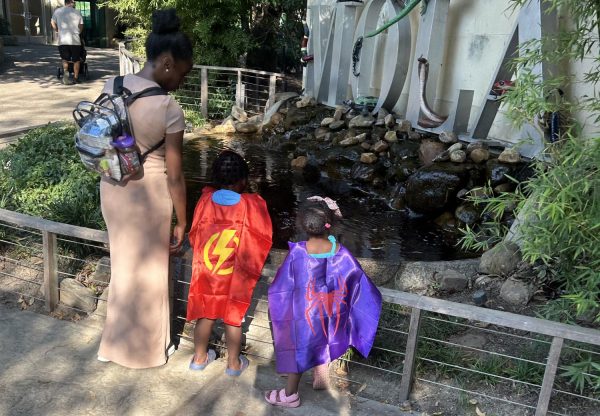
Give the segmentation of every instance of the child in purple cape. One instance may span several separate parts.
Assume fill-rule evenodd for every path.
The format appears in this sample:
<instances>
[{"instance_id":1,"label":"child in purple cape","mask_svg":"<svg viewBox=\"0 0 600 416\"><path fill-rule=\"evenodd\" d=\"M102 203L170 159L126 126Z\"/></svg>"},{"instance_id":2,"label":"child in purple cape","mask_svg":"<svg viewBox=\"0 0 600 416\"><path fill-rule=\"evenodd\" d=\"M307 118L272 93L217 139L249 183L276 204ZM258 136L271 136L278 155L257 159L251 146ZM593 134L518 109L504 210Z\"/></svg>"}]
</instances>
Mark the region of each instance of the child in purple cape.
<instances>
[{"instance_id":1,"label":"child in purple cape","mask_svg":"<svg viewBox=\"0 0 600 416\"><path fill-rule=\"evenodd\" d=\"M335 201L328 198L312 197L299 209L298 220L299 224L309 237L307 241L289 244L290 250L269 289L269 308L273 331L277 371L288 375L286 387L280 390L272 390L265 393L265 400L275 406L300 407L299 384L303 372L313 368L313 388L323 388L327 386L327 365L345 353L351 345L365 357L369 354L375 337L381 308L381 294L349 251L331 235L332 227L341 214Z\"/></svg>"}]
</instances>

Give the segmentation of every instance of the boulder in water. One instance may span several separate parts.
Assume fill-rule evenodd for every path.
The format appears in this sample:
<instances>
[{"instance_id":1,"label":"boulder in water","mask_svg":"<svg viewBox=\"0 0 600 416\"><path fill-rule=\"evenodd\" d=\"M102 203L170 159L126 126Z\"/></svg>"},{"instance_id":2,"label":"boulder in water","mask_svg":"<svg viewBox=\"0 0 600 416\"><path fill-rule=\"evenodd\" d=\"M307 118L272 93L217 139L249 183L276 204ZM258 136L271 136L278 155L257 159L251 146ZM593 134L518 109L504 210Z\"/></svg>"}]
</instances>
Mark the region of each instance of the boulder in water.
<instances>
[{"instance_id":1,"label":"boulder in water","mask_svg":"<svg viewBox=\"0 0 600 416\"><path fill-rule=\"evenodd\" d=\"M521 157L519 152L513 148L505 148L503 152L499 155L498 160L503 163L511 164L515 164L520 162L521 161Z\"/></svg>"},{"instance_id":2,"label":"boulder in water","mask_svg":"<svg viewBox=\"0 0 600 416\"><path fill-rule=\"evenodd\" d=\"M458 142L458 138L456 134L454 132L450 131L444 131L439 135L439 139L442 143L451 144L456 143Z\"/></svg>"},{"instance_id":3,"label":"boulder in water","mask_svg":"<svg viewBox=\"0 0 600 416\"><path fill-rule=\"evenodd\" d=\"M434 159L447 150L444 144L437 141L431 140L423 140L420 145L418 153L421 161L425 166L431 165Z\"/></svg>"},{"instance_id":4,"label":"boulder in water","mask_svg":"<svg viewBox=\"0 0 600 416\"><path fill-rule=\"evenodd\" d=\"M371 148L373 152L378 153L384 152L388 150L389 149L389 145L384 141L378 141Z\"/></svg>"},{"instance_id":5,"label":"boulder in water","mask_svg":"<svg viewBox=\"0 0 600 416\"><path fill-rule=\"evenodd\" d=\"M327 117L323 119L320 124L322 127L326 127L328 126L335 121L337 121L332 117Z\"/></svg>"},{"instance_id":6,"label":"boulder in water","mask_svg":"<svg viewBox=\"0 0 600 416\"><path fill-rule=\"evenodd\" d=\"M352 146L358 144L360 142L358 137L348 137L340 142L339 145L345 147Z\"/></svg>"},{"instance_id":7,"label":"boulder in water","mask_svg":"<svg viewBox=\"0 0 600 416\"><path fill-rule=\"evenodd\" d=\"M441 211L454 200L457 191L463 187L466 181L467 174L466 169L457 169L465 165L436 164L435 165L423 167L410 177L407 182L407 191L406 198L408 207L417 213L430 214L434 214Z\"/></svg>"},{"instance_id":8,"label":"boulder in water","mask_svg":"<svg viewBox=\"0 0 600 416\"><path fill-rule=\"evenodd\" d=\"M306 95L301 97L299 101L296 102L296 107L299 108L313 107L316 106L317 102L315 98L311 96Z\"/></svg>"},{"instance_id":9,"label":"boulder in water","mask_svg":"<svg viewBox=\"0 0 600 416\"><path fill-rule=\"evenodd\" d=\"M395 126L396 122L395 117L391 114L389 114L384 118L385 126L389 128L393 128Z\"/></svg>"},{"instance_id":10,"label":"boulder in water","mask_svg":"<svg viewBox=\"0 0 600 416\"><path fill-rule=\"evenodd\" d=\"M343 108L336 108L335 112L333 117L335 121L339 121L342 120L346 112L347 111Z\"/></svg>"},{"instance_id":11,"label":"boulder in water","mask_svg":"<svg viewBox=\"0 0 600 416\"><path fill-rule=\"evenodd\" d=\"M466 161L466 154L464 151L460 150L456 150L452 152L451 152L449 158L450 156L450 161L454 162L455 163L462 163Z\"/></svg>"},{"instance_id":12,"label":"boulder in water","mask_svg":"<svg viewBox=\"0 0 600 416\"><path fill-rule=\"evenodd\" d=\"M510 180L505 176L507 175L512 176L513 169L512 165L502 163L497 159L492 159L487 161L486 165L486 169L487 177L493 187Z\"/></svg>"},{"instance_id":13,"label":"boulder in water","mask_svg":"<svg viewBox=\"0 0 600 416\"><path fill-rule=\"evenodd\" d=\"M394 143L398 141L398 139L397 132L392 130L393 131L388 131L385 133L384 140L388 142L389 143Z\"/></svg>"},{"instance_id":14,"label":"boulder in water","mask_svg":"<svg viewBox=\"0 0 600 416\"><path fill-rule=\"evenodd\" d=\"M235 124L234 121L233 117L229 116L223 121L221 125L218 125L213 128L213 133L220 134L231 134L236 132Z\"/></svg>"},{"instance_id":15,"label":"boulder in water","mask_svg":"<svg viewBox=\"0 0 600 416\"><path fill-rule=\"evenodd\" d=\"M360 115L353 118L352 119L349 124L349 128L369 128L373 125L375 121L373 117L370 115Z\"/></svg>"},{"instance_id":16,"label":"boulder in water","mask_svg":"<svg viewBox=\"0 0 600 416\"><path fill-rule=\"evenodd\" d=\"M372 182L375 176L375 167L370 164L357 163L353 167L350 174L351 178L359 182L365 183Z\"/></svg>"},{"instance_id":17,"label":"boulder in water","mask_svg":"<svg viewBox=\"0 0 600 416\"><path fill-rule=\"evenodd\" d=\"M338 131L342 129L345 125L345 122L341 120L337 121L334 121L329 124L329 129L332 131Z\"/></svg>"},{"instance_id":18,"label":"boulder in water","mask_svg":"<svg viewBox=\"0 0 600 416\"><path fill-rule=\"evenodd\" d=\"M377 160L377 155L376 155L373 153L363 153L362 155L361 153L360 161L363 163L368 164L372 164L376 162Z\"/></svg>"},{"instance_id":19,"label":"boulder in water","mask_svg":"<svg viewBox=\"0 0 600 416\"><path fill-rule=\"evenodd\" d=\"M469 155L472 161L478 164L488 160L490 156L489 152L487 149L483 148L476 148L472 149ZM468 147L467 150L468 152Z\"/></svg>"},{"instance_id":20,"label":"boulder in water","mask_svg":"<svg viewBox=\"0 0 600 416\"><path fill-rule=\"evenodd\" d=\"M457 207L455 211L455 217L460 221L465 224L471 225L475 223L479 220L480 216L479 212L470 204L464 204Z\"/></svg>"},{"instance_id":21,"label":"boulder in water","mask_svg":"<svg viewBox=\"0 0 600 416\"><path fill-rule=\"evenodd\" d=\"M401 121L400 121L396 128L398 132L410 133L412 130L412 126L410 121L408 120L403 120Z\"/></svg>"},{"instance_id":22,"label":"boulder in water","mask_svg":"<svg viewBox=\"0 0 600 416\"><path fill-rule=\"evenodd\" d=\"M291 166L293 169L297 169L299 170L304 168L308 163L308 158L305 156L299 156L291 161Z\"/></svg>"},{"instance_id":23,"label":"boulder in water","mask_svg":"<svg viewBox=\"0 0 600 416\"><path fill-rule=\"evenodd\" d=\"M258 132L261 128L261 122L253 122L249 121L244 123L243 122L239 122L235 124L235 128L236 132L244 134L253 134Z\"/></svg>"},{"instance_id":24,"label":"boulder in water","mask_svg":"<svg viewBox=\"0 0 600 416\"><path fill-rule=\"evenodd\" d=\"M240 122L244 123L248 121L248 117L246 113L243 109L236 105L235 104L232 108L231 112L231 116L236 120Z\"/></svg>"}]
</instances>

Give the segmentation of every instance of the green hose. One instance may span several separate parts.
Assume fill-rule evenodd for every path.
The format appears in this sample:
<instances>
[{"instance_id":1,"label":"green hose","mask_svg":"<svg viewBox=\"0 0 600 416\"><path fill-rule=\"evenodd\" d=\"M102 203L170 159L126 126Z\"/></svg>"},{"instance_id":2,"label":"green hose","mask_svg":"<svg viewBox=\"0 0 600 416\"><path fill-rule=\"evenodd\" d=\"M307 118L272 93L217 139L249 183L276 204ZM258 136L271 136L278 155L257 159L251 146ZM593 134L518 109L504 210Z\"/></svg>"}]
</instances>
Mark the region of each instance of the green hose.
<instances>
[{"instance_id":1,"label":"green hose","mask_svg":"<svg viewBox=\"0 0 600 416\"><path fill-rule=\"evenodd\" d=\"M364 38L369 38L377 35L384 31L394 24L398 22L409 14L422 0L413 0L404 7L398 15L381 27L370 33L365 35Z\"/></svg>"}]
</instances>

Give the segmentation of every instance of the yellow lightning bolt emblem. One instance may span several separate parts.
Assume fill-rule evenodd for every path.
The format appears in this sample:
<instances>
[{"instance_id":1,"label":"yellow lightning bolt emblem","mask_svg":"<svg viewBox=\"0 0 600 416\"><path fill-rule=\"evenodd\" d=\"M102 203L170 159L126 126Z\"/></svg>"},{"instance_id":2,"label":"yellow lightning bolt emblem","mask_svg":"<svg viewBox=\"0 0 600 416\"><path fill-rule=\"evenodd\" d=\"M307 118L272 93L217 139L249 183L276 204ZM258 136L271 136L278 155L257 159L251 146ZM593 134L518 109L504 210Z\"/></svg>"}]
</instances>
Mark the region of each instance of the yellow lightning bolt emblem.
<instances>
[{"instance_id":1,"label":"yellow lightning bolt emblem","mask_svg":"<svg viewBox=\"0 0 600 416\"><path fill-rule=\"evenodd\" d=\"M235 235L237 230L223 230L222 232L213 234L206 243L203 252L204 262L207 268L218 275L228 275L233 273L234 266L232 266L226 269L221 269L222 264L229 259L236 249L228 246L232 240L237 248L239 245L239 238ZM219 258L216 265L213 265L209 257L210 248L217 239L217 243L212 251L213 256L218 254Z\"/></svg>"}]
</instances>

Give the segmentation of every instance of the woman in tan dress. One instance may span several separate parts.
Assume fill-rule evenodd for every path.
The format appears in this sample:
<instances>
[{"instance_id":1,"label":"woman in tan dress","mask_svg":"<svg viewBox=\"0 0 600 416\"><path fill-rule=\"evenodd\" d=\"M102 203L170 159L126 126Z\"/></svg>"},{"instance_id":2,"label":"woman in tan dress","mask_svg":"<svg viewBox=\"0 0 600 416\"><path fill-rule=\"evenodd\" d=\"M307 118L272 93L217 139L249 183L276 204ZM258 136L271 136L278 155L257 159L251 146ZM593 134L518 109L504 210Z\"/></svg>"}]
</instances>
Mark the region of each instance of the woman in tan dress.
<instances>
[{"instance_id":1,"label":"woman in tan dress","mask_svg":"<svg viewBox=\"0 0 600 416\"><path fill-rule=\"evenodd\" d=\"M102 212L108 229L111 261L111 280L109 288L107 317L97 358L102 361L111 361L129 368L148 368L166 364L170 339L168 280L169 252L177 251L182 243L186 226L186 197L182 166L182 145L185 126L183 112L171 95L141 97L129 107L130 118L138 147L142 154L165 138L165 145L149 154L140 173L124 184L102 179L100 187ZM192 48L189 39L179 31L179 22L174 9L154 11L152 32L146 41L147 63L138 74L124 76L123 86L134 93L150 87L160 86L167 91L176 90L192 67ZM112 93L114 78L106 83L104 91ZM173 207L178 221L171 233Z\"/></svg>"}]
</instances>

